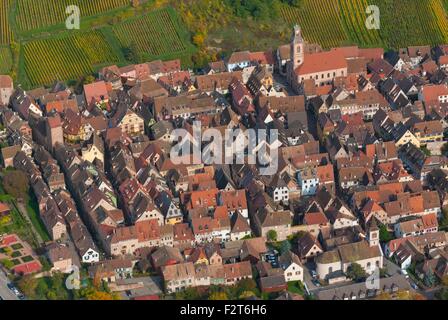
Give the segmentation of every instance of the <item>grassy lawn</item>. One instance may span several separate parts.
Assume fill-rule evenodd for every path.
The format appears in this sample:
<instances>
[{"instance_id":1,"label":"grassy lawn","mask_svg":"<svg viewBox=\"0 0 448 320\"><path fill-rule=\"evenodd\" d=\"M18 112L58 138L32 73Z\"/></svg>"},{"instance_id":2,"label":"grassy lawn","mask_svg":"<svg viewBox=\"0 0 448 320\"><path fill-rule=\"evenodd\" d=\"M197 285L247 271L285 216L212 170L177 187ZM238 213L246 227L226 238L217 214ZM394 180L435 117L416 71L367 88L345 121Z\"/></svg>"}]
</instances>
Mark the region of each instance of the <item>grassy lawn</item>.
<instances>
[{"instance_id":1,"label":"grassy lawn","mask_svg":"<svg viewBox=\"0 0 448 320\"><path fill-rule=\"evenodd\" d=\"M5 234L10 234L14 233L18 234L20 238L29 243L31 246L35 247L39 246L32 232L31 227L28 223L20 214L14 206L10 214L12 222L9 224L0 226L0 234L7 233Z\"/></svg>"},{"instance_id":2,"label":"grassy lawn","mask_svg":"<svg viewBox=\"0 0 448 320\"><path fill-rule=\"evenodd\" d=\"M34 248L38 247L39 243L35 237L31 227L28 221L22 216L18 210L17 206L16 201L13 197L5 193L1 183L0 182L0 201L8 203L11 208L11 212L9 216L11 220L11 222L7 224L0 224L0 234L10 234L15 233L23 240L27 242ZM40 225L40 230L38 226L36 229L40 232L42 237L44 241L48 241L49 237L44 228L36 210L37 204L34 199L34 205L31 199L27 201L30 207L28 210L32 221L36 221L36 225ZM18 246L16 246L12 249L17 250L22 249Z\"/></svg>"},{"instance_id":3,"label":"grassy lawn","mask_svg":"<svg viewBox=\"0 0 448 320\"><path fill-rule=\"evenodd\" d=\"M30 192L28 198L26 202L26 206L28 214L35 228L44 241L49 241L51 240L42 221L40 217L39 212L38 204L36 198L32 192Z\"/></svg>"},{"instance_id":4,"label":"grassy lawn","mask_svg":"<svg viewBox=\"0 0 448 320\"><path fill-rule=\"evenodd\" d=\"M18 250L23 248L22 244L18 243L15 244L14 243L11 247L13 248L11 249Z\"/></svg>"},{"instance_id":5,"label":"grassy lawn","mask_svg":"<svg viewBox=\"0 0 448 320\"><path fill-rule=\"evenodd\" d=\"M26 263L30 262L34 260L31 256L26 256L21 258L24 263Z\"/></svg>"}]
</instances>

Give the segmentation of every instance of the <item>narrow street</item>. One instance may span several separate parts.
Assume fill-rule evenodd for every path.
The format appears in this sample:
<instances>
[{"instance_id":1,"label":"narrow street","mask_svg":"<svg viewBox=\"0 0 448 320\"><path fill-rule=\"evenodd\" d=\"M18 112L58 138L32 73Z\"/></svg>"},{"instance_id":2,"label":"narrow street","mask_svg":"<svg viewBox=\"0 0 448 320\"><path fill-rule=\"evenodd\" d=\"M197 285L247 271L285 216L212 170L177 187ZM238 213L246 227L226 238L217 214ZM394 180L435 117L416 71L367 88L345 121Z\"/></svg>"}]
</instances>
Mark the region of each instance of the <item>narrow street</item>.
<instances>
[{"instance_id":1,"label":"narrow street","mask_svg":"<svg viewBox=\"0 0 448 320\"><path fill-rule=\"evenodd\" d=\"M4 300L19 300L17 296L7 287L7 285L9 282L9 281L4 272L0 269L0 297Z\"/></svg>"}]
</instances>

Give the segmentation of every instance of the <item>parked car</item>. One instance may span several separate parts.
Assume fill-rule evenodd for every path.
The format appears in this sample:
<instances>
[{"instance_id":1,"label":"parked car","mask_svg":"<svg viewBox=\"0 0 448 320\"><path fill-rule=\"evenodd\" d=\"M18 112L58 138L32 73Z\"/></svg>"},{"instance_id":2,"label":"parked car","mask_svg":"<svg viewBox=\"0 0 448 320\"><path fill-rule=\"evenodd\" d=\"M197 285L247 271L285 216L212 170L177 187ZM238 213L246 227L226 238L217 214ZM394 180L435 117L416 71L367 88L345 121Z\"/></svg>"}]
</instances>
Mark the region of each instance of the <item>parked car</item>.
<instances>
[{"instance_id":1,"label":"parked car","mask_svg":"<svg viewBox=\"0 0 448 320\"><path fill-rule=\"evenodd\" d=\"M402 276L403 274L408 280L409 276L409 275L407 271L402 269L401 272Z\"/></svg>"},{"instance_id":2,"label":"parked car","mask_svg":"<svg viewBox=\"0 0 448 320\"><path fill-rule=\"evenodd\" d=\"M316 279L312 280L312 282L316 287L320 287L321 286L320 282Z\"/></svg>"},{"instance_id":3,"label":"parked car","mask_svg":"<svg viewBox=\"0 0 448 320\"><path fill-rule=\"evenodd\" d=\"M410 282L411 287L415 290L419 290L419 288L414 282Z\"/></svg>"},{"instance_id":4,"label":"parked car","mask_svg":"<svg viewBox=\"0 0 448 320\"><path fill-rule=\"evenodd\" d=\"M313 278L313 279L317 279L318 277L318 275L315 270L312 270L310 271Z\"/></svg>"}]
</instances>

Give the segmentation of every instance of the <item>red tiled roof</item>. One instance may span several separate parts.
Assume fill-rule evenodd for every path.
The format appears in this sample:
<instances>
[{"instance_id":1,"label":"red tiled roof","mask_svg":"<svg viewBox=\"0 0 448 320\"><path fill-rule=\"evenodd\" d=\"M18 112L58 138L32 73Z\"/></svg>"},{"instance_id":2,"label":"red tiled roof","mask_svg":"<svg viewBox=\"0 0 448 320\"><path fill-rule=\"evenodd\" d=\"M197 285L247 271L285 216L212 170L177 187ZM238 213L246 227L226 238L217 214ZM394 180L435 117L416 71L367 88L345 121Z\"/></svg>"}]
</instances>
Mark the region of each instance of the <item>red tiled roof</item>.
<instances>
[{"instance_id":1,"label":"red tiled roof","mask_svg":"<svg viewBox=\"0 0 448 320\"><path fill-rule=\"evenodd\" d=\"M276 62L275 61L273 54L270 52L251 52L250 55L250 59L251 61L255 61L263 65L270 64L268 65L272 65Z\"/></svg>"},{"instance_id":2,"label":"red tiled roof","mask_svg":"<svg viewBox=\"0 0 448 320\"><path fill-rule=\"evenodd\" d=\"M13 86L13 81L11 77L6 75L0 75L0 88L12 88Z\"/></svg>"},{"instance_id":3,"label":"red tiled roof","mask_svg":"<svg viewBox=\"0 0 448 320\"><path fill-rule=\"evenodd\" d=\"M425 228L433 228L438 227L438 222L437 217L435 213L430 213L432 214L428 214L421 217L423 224Z\"/></svg>"},{"instance_id":4,"label":"red tiled roof","mask_svg":"<svg viewBox=\"0 0 448 320\"><path fill-rule=\"evenodd\" d=\"M333 88L333 86L331 85L323 85L325 86L320 86L316 88L316 94L319 95L325 95L330 94Z\"/></svg>"},{"instance_id":5,"label":"red tiled roof","mask_svg":"<svg viewBox=\"0 0 448 320\"><path fill-rule=\"evenodd\" d=\"M103 81L99 81L91 84L84 85L84 91L87 103L89 104L93 102L101 101L101 97L104 97L104 99L108 99L108 92L106 83Z\"/></svg>"},{"instance_id":6,"label":"red tiled roof","mask_svg":"<svg viewBox=\"0 0 448 320\"><path fill-rule=\"evenodd\" d=\"M362 57L363 57L369 60L382 59L384 55L384 49L382 48L367 48L363 49L359 49L359 56Z\"/></svg>"},{"instance_id":7,"label":"red tiled roof","mask_svg":"<svg viewBox=\"0 0 448 320\"><path fill-rule=\"evenodd\" d=\"M425 102L433 102L438 101L438 97L444 95L448 95L448 85L427 85L422 88L422 90Z\"/></svg>"},{"instance_id":8,"label":"red tiled roof","mask_svg":"<svg viewBox=\"0 0 448 320\"><path fill-rule=\"evenodd\" d=\"M59 114L54 115L56 116L50 117L48 119L48 123L49 127L53 129L62 126L61 119L59 115Z\"/></svg>"},{"instance_id":9,"label":"red tiled roof","mask_svg":"<svg viewBox=\"0 0 448 320\"><path fill-rule=\"evenodd\" d=\"M329 165L317 167L317 174L319 178L320 182L330 182L334 181L334 169L332 164L327 164Z\"/></svg>"},{"instance_id":10,"label":"red tiled roof","mask_svg":"<svg viewBox=\"0 0 448 320\"><path fill-rule=\"evenodd\" d=\"M444 55L446 56L441 56L439 59L439 64L442 65L448 64L448 55Z\"/></svg>"},{"instance_id":11,"label":"red tiled roof","mask_svg":"<svg viewBox=\"0 0 448 320\"><path fill-rule=\"evenodd\" d=\"M306 213L303 220L304 224L309 225L316 225L316 224L320 225L324 225L328 223L328 219L326 217L324 213L320 212L315 212L317 213Z\"/></svg>"},{"instance_id":12,"label":"red tiled roof","mask_svg":"<svg viewBox=\"0 0 448 320\"><path fill-rule=\"evenodd\" d=\"M308 74L313 73L323 72L331 70L347 68L347 62L344 55L344 52L339 50L330 51L308 54L305 55L303 64L296 69L295 72L298 75L304 75Z\"/></svg>"}]
</instances>

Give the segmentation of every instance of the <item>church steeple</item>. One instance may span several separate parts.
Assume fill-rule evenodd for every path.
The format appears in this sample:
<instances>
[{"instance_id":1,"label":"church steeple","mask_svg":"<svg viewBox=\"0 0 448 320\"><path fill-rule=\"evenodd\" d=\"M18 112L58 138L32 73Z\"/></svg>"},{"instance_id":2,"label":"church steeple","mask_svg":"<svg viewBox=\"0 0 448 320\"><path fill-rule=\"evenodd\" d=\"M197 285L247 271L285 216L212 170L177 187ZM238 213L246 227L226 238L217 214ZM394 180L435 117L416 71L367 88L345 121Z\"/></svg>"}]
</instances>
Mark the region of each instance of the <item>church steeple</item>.
<instances>
[{"instance_id":1,"label":"church steeple","mask_svg":"<svg viewBox=\"0 0 448 320\"><path fill-rule=\"evenodd\" d=\"M300 26L299 25L295 25L291 41L291 59L293 67L293 71L294 70L298 67L303 64L304 60L304 40L302 36L302 31Z\"/></svg>"},{"instance_id":2,"label":"church steeple","mask_svg":"<svg viewBox=\"0 0 448 320\"><path fill-rule=\"evenodd\" d=\"M377 246L379 243L379 230L376 219L377 218L373 217L372 216L370 224L368 228L368 236L369 246L372 247Z\"/></svg>"}]
</instances>

